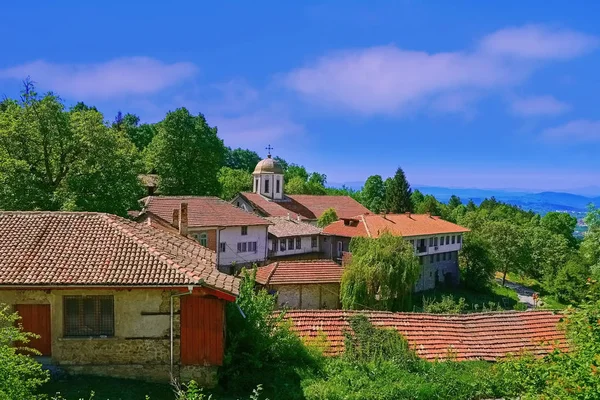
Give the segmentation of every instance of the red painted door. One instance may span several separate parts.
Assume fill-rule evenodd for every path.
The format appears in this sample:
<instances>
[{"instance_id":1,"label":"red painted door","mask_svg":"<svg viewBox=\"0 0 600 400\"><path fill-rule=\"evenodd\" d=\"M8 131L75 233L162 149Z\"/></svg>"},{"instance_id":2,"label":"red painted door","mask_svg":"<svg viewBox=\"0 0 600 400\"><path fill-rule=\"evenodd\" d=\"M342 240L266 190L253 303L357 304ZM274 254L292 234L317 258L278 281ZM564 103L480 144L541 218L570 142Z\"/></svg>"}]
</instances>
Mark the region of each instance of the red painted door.
<instances>
[{"instance_id":1,"label":"red painted door","mask_svg":"<svg viewBox=\"0 0 600 400\"><path fill-rule=\"evenodd\" d=\"M224 349L224 302L218 299L190 295L181 297L181 363L184 365L222 365Z\"/></svg>"},{"instance_id":2,"label":"red painted door","mask_svg":"<svg viewBox=\"0 0 600 400\"><path fill-rule=\"evenodd\" d=\"M15 309L21 317L20 323L22 324L24 331L39 335L39 338L30 339L32 340L24 346L38 350L43 356L51 356L51 321L50 304L15 304Z\"/></svg>"}]
</instances>

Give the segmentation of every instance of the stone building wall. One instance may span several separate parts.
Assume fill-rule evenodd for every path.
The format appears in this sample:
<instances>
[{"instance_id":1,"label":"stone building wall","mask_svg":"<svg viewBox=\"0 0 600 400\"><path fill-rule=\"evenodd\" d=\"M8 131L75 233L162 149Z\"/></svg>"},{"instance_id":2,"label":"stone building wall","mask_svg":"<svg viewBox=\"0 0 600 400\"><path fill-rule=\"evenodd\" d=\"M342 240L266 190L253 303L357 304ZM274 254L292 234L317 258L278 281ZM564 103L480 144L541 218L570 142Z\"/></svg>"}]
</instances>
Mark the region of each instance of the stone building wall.
<instances>
[{"instance_id":1,"label":"stone building wall","mask_svg":"<svg viewBox=\"0 0 600 400\"><path fill-rule=\"evenodd\" d=\"M274 285L269 288L278 292L278 303L279 307L286 307L294 309L338 309L340 305L339 298L340 283L332 284L314 284L292 285Z\"/></svg>"},{"instance_id":2,"label":"stone building wall","mask_svg":"<svg viewBox=\"0 0 600 400\"><path fill-rule=\"evenodd\" d=\"M456 285L459 283L460 276L458 262L458 252L452 252L452 259L449 259L437 261L437 255L433 255L433 262L431 262L432 255L421 256L422 262L420 266L420 274L415 286L415 292L423 291L433 289L439 284ZM445 280L447 276L449 280Z\"/></svg>"},{"instance_id":3,"label":"stone building wall","mask_svg":"<svg viewBox=\"0 0 600 400\"><path fill-rule=\"evenodd\" d=\"M68 372L138 379L153 381L170 381L170 295L179 292L159 289L71 289L65 290L53 289L51 290L0 290L0 303L11 305L20 304L50 304L51 314L52 349L51 361ZM84 338L63 337L63 297L74 295L112 295L114 299L114 337L102 338ZM187 376L209 385L216 383L216 367L209 366L193 367L182 367L181 373L187 372ZM180 372L179 313L179 297L174 297L174 373L177 378ZM206 382L201 379L211 378Z\"/></svg>"}]
</instances>

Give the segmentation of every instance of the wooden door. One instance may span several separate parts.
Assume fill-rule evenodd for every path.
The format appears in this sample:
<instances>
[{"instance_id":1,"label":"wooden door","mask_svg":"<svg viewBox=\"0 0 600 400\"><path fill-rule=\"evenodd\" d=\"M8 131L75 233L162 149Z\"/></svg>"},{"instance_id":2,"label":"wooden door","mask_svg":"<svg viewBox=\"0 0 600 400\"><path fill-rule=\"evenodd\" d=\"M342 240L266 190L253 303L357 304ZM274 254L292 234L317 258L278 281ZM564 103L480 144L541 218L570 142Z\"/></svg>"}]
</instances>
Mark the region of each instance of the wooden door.
<instances>
[{"instance_id":1,"label":"wooden door","mask_svg":"<svg viewBox=\"0 0 600 400\"><path fill-rule=\"evenodd\" d=\"M21 317L20 323L22 324L24 331L39 335L39 338L32 339L24 346L38 350L42 356L51 356L51 310L49 304L15 304L15 309Z\"/></svg>"},{"instance_id":2,"label":"wooden door","mask_svg":"<svg viewBox=\"0 0 600 400\"><path fill-rule=\"evenodd\" d=\"M215 298L211 298L189 295L181 298L181 312L180 316L181 324L181 363L184 365L214 365L219 366L223 364L224 342L224 301Z\"/></svg>"}]
</instances>

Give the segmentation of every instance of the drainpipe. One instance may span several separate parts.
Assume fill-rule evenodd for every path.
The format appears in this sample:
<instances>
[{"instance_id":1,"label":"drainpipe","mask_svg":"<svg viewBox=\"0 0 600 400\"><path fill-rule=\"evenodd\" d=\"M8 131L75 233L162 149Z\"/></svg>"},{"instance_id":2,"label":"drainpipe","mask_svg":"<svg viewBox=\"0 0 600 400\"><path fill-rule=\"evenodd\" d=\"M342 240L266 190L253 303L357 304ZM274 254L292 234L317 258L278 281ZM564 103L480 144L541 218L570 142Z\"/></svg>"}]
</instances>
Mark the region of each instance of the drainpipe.
<instances>
[{"instance_id":1,"label":"drainpipe","mask_svg":"<svg viewBox=\"0 0 600 400\"><path fill-rule=\"evenodd\" d=\"M188 295L191 295L193 291L194 285L188 285L188 292L176 294L170 296L170 371L171 379L173 379L174 359L174 301L174 297L180 297ZM180 317L181 315L181 306L180 308ZM180 319L180 327L181 325L181 317ZM199 282L200 285L203 282Z\"/></svg>"}]
</instances>

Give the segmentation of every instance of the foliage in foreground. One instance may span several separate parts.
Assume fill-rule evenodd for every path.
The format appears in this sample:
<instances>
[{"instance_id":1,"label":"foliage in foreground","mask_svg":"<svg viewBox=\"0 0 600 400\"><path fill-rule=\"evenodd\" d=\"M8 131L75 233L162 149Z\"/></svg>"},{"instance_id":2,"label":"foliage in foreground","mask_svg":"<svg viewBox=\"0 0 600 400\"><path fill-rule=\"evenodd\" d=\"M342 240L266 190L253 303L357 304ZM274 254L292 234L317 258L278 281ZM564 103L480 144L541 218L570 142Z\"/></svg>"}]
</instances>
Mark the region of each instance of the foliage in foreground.
<instances>
[{"instance_id":1,"label":"foliage in foreground","mask_svg":"<svg viewBox=\"0 0 600 400\"><path fill-rule=\"evenodd\" d=\"M0 304L0 400L27 399L37 399L36 393L38 388L48 380L48 375L34 359L26 355L19 354L18 350L25 350L25 346L34 335L25 333L16 324L19 319L18 314L9 312L8 306ZM12 346L16 342L19 347Z\"/></svg>"},{"instance_id":2,"label":"foliage in foreground","mask_svg":"<svg viewBox=\"0 0 600 400\"><path fill-rule=\"evenodd\" d=\"M588 400L600 398L600 300L582 305L579 310L569 308L564 319L567 331L567 336L572 347L570 352L562 352L558 349L541 359L537 359L530 355L511 359L498 365L502 378L503 386L508 389L507 395L516 393L520 394L522 399L575 399Z\"/></svg>"},{"instance_id":3,"label":"foliage in foreground","mask_svg":"<svg viewBox=\"0 0 600 400\"><path fill-rule=\"evenodd\" d=\"M256 270L244 270L242 274L242 282L239 295L235 303L230 304L227 310L227 346L224 365L220 370L220 383L228 392L248 392L255 388L257 384L262 384L267 393L287 393L286 398L302 398L300 387L301 375L316 368L319 357L311 352L289 328L283 319L284 312L276 313L276 299L264 290L255 291L255 279Z\"/></svg>"}]
</instances>

